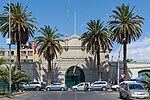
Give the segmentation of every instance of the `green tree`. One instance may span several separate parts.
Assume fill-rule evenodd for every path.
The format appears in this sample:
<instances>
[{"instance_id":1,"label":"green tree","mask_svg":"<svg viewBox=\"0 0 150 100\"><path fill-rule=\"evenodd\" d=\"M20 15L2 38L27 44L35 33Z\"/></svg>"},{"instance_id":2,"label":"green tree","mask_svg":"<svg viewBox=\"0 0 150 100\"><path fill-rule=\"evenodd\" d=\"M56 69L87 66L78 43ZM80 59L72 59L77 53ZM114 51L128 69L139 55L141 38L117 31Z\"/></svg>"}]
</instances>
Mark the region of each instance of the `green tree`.
<instances>
[{"instance_id":1,"label":"green tree","mask_svg":"<svg viewBox=\"0 0 150 100\"><path fill-rule=\"evenodd\" d=\"M23 4L19 3L13 4L12 2L10 5L10 18L11 34L11 43L16 43L17 45L17 59L18 69L21 69L20 60L20 48L21 44L26 44L26 43L31 35L32 38L34 33L34 29L36 29L36 27L34 25L35 22L36 24L35 18L32 18L32 12L27 13L27 6L24 8ZM4 10L2 14L0 16L0 32L1 32L3 37L8 36L9 38L9 26L8 28L9 24L9 5L8 3L5 7L4 5Z\"/></svg>"},{"instance_id":2,"label":"green tree","mask_svg":"<svg viewBox=\"0 0 150 100\"><path fill-rule=\"evenodd\" d=\"M150 79L149 81L150 77L150 74L149 73L145 73L141 76L144 76L145 79L145 77L147 78L143 81L142 82L146 83L146 87L149 91L150 93ZM148 80L148 78L149 78L149 79Z\"/></svg>"},{"instance_id":3,"label":"green tree","mask_svg":"<svg viewBox=\"0 0 150 100\"><path fill-rule=\"evenodd\" d=\"M0 65L7 64L8 62L8 60L2 57L0 59Z\"/></svg>"},{"instance_id":4,"label":"green tree","mask_svg":"<svg viewBox=\"0 0 150 100\"><path fill-rule=\"evenodd\" d=\"M141 28L142 24L144 24L143 20L144 20L143 18L137 15L135 15L137 11L135 11L135 7L134 6L131 10L130 7L123 4L121 6L117 6L116 9L118 10L113 10L113 15L112 15L109 17L115 19L113 20L108 22L109 27L112 32L113 30L113 40L122 45L123 45L123 56L124 70L124 74L127 76L128 76L127 69L127 44L129 44L133 41L135 41L141 36L142 32ZM125 76L125 80L127 80L127 77L126 78Z\"/></svg>"},{"instance_id":5,"label":"green tree","mask_svg":"<svg viewBox=\"0 0 150 100\"><path fill-rule=\"evenodd\" d=\"M19 70L18 71L17 66L12 66L11 71L11 79L12 83L11 81L12 86L14 84L20 84L18 83L23 82L30 81L30 77L28 75L23 69ZM5 66L1 66L0 69L0 80L1 82L5 81L5 82L9 83L10 79L9 73L10 71L10 66L8 65L3 65Z\"/></svg>"},{"instance_id":6,"label":"green tree","mask_svg":"<svg viewBox=\"0 0 150 100\"><path fill-rule=\"evenodd\" d=\"M36 44L37 42L37 47L39 47L38 52L39 55L43 54L44 58L48 61L48 76L47 74L48 80L48 84L51 84L51 72L52 74L51 70L52 72L51 65L51 61L56 57L57 59L57 54L61 54L62 52L62 46L60 45L60 41L63 41L59 38L64 35L60 34L61 33L55 33L59 30L55 27L56 28L50 28L50 26L45 26L44 28L40 28L39 32L42 33L43 36L39 36L35 38Z\"/></svg>"},{"instance_id":7,"label":"green tree","mask_svg":"<svg viewBox=\"0 0 150 100\"><path fill-rule=\"evenodd\" d=\"M103 27L103 22L104 24L103 20L102 22L99 20L89 20L91 21L87 23L87 27L88 25L87 29L88 31L82 34L80 38L82 42L82 46L87 46L86 49L87 54L89 52L94 55L96 55L97 60L98 72L98 80L101 80L102 76L102 71L100 59L100 53L103 52L104 52L109 49L109 46L112 46L112 42L110 36L110 35L106 27Z\"/></svg>"}]
</instances>

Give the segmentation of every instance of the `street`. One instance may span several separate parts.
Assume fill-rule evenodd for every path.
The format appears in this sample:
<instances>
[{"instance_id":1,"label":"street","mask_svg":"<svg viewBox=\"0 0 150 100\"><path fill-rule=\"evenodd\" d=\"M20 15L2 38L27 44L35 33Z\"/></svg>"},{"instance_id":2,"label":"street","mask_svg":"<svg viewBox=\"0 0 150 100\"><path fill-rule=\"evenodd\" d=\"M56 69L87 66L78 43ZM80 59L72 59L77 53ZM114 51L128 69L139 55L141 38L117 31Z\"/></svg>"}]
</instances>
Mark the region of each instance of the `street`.
<instances>
[{"instance_id":1,"label":"street","mask_svg":"<svg viewBox=\"0 0 150 100\"><path fill-rule=\"evenodd\" d=\"M89 92L79 91L73 92L75 91L28 91L24 94L20 94L22 95L15 96L11 98L6 98L2 100L122 100L119 97L118 92L114 92L114 91L112 92L108 91L102 92L104 91L93 91Z\"/></svg>"}]
</instances>

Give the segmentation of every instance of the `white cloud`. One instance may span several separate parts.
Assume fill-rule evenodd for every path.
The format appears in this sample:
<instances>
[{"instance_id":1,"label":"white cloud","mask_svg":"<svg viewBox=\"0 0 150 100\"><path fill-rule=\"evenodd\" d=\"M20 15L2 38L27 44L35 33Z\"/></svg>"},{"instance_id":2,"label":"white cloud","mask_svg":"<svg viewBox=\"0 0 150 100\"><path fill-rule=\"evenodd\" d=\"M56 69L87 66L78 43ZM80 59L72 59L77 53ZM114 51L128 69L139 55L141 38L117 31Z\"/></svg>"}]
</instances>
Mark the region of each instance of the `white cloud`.
<instances>
[{"instance_id":1,"label":"white cloud","mask_svg":"<svg viewBox=\"0 0 150 100\"><path fill-rule=\"evenodd\" d=\"M132 59L136 61L149 61L150 63L150 38L145 37L144 39L135 41L136 42L133 42L126 47L128 47L127 52L127 57L128 59ZM119 48L117 49L116 50L114 49L110 54L110 58L113 54L113 60L116 61L117 61L118 57L118 54ZM123 56L122 50L123 51L122 49L120 56L121 54L121 61Z\"/></svg>"}]
</instances>

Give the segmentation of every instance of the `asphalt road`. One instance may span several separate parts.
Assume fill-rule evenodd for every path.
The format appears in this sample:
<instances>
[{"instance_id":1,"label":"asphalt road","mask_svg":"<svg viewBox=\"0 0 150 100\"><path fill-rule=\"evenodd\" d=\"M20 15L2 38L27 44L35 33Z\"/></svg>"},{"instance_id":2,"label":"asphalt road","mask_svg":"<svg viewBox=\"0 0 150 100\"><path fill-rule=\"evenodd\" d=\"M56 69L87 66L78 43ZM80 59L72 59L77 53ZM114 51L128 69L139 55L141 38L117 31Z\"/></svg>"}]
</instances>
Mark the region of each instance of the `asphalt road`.
<instances>
[{"instance_id":1,"label":"asphalt road","mask_svg":"<svg viewBox=\"0 0 150 100\"><path fill-rule=\"evenodd\" d=\"M122 100L119 97L118 92L111 92L107 91L109 92L105 91L106 92L100 91L95 91L89 92L79 91L73 92L75 91L28 91L24 94L20 94L22 95L15 96L11 98L6 98L3 100Z\"/></svg>"}]
</instances>

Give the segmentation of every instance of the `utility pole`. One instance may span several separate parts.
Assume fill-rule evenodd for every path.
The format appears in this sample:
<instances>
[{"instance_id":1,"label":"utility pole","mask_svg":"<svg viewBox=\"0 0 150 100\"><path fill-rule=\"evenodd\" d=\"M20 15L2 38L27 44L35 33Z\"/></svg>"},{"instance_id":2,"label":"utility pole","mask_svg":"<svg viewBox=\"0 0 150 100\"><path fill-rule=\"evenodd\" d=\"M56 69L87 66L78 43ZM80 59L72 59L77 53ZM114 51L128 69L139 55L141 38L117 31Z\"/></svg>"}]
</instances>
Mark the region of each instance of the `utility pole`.
<instances>
[{"instance_id":1,"label":"utility pole","mask_svg":"<svg viewBox=\"0 0 150 100\"><path fill-rule=\"evenodd\" d=\"M11 96L11 90L12 92L11 87L12 82L11 77L11 27L10 23L11 25L10 19L11 21L10 16L10 0L9 1L9 37L7 43L8 41L9 49L9 68L10 66L9 71L9 96Z\"/></svg>"},{"instance_id":2,"label":"utility pole","mask_svg":"<svg viewBox=\"0 0 150 100\"><path fill-rule=\"evenodd\" d=\"M120 50L118 52L118 60L117 71L118 71L117 74L117 84L119 85L120 72L120 55L122 47L122 46L121 44Z\"/></svg>"},{"instance_id":3,"label":"utility pole","mask_svg":"<svg viewBox=\"0 0 150 100\"><path fill-rule=\"evenodd\" d=\"M119 82L120 70L120 66L119 68L120 64L120 49L118 52L118 63L117 72L118 70L117 75L117 83L119 86Z\"/></svg>"}]
</instances>

